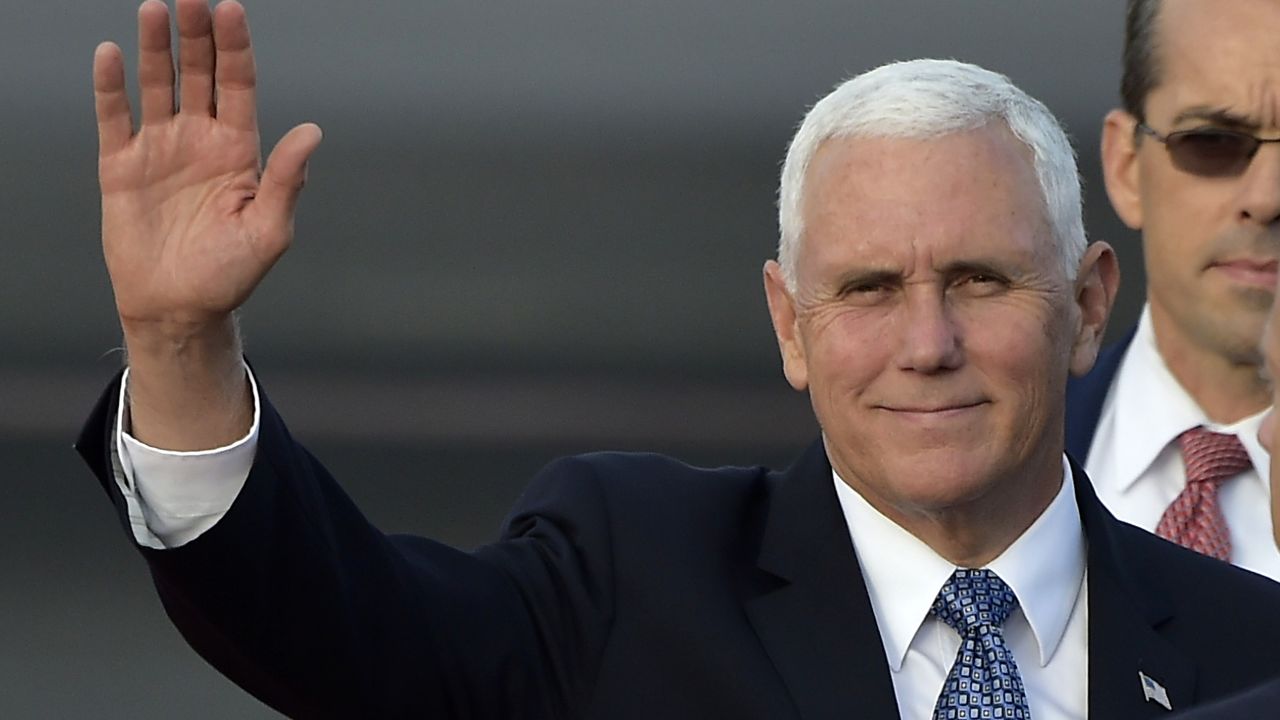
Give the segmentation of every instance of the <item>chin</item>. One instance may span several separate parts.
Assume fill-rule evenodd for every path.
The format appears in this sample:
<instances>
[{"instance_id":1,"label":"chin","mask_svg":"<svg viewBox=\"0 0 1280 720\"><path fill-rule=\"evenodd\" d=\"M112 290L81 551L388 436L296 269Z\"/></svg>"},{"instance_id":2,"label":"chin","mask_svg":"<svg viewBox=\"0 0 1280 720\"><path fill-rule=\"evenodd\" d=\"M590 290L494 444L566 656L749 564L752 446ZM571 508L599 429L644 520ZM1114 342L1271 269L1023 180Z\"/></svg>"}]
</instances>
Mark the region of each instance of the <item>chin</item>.
<instances>
[{"instance_id":1,"label":"chin","mask_svg":"<svg viewBox=\"0 0 1280 720\"><path fill-rule=\"evenodd\" d=\"M890 489L899 506L925 512L938 512L971 504L980 500L999 487L1001 471L984 464L970 464L956 458L955 453L940 454L923 462L908 462L889 466L877 486Z\"/></svg>"}]
</instances>

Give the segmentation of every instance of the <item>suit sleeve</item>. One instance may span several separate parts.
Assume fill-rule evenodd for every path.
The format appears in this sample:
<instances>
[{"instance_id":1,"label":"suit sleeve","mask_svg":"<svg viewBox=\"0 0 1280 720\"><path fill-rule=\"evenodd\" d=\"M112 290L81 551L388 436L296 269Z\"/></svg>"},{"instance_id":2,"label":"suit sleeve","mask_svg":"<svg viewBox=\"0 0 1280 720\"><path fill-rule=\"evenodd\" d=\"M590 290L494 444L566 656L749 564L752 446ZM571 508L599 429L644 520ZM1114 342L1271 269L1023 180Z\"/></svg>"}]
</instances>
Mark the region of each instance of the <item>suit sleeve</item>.
<instances>
[{"instance_id":1,"label":"suit sleeve","mask_svg":"<svg viewBox=\"0 0 1280 720\"><path fill-rule=\"evenodd\" d=\"M572 462L551 466L534 481L499 542L469 554L423 538L386 535L372 527L316 459L293 440L263 392L258 455L240 494L217 526L182 547L164 550L141 548L168 615L195 650L237 684L289 717L418 717L516 719L575 717L588 697L611 622L612 574L606 512L598 482ZM124 503L113 479L108 434L114 413L113 388L109 388L86 426L77 446L120 511Z\"/></svg>"}]
</instances>

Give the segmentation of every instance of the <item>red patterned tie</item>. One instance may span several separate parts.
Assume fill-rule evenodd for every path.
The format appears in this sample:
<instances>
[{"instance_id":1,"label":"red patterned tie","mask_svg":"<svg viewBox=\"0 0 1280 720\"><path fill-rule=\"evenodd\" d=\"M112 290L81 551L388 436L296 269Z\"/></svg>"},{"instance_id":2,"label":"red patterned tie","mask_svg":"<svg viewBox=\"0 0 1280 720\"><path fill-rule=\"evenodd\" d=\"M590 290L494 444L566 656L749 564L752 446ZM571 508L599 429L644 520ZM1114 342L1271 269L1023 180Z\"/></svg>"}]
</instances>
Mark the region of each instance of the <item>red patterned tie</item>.
<instances>
[{"instance_id":1,"label":"red patterned tie","mask_svg":"<svg viewBox=\"0 0 1280 720\"><path fill-rule=\"evenodd\" d=\"M1251 462L1244 447L1235 435L1216 433L1197 427L1183 433L1177 437L1186 469L1187 485L1163 514L1156 529L1156 534L1193 550L1228 562L1231 554L1230 533L1218 502L1218 489L1224 481L1250 468Z\"/></svg>"}]
</instances>

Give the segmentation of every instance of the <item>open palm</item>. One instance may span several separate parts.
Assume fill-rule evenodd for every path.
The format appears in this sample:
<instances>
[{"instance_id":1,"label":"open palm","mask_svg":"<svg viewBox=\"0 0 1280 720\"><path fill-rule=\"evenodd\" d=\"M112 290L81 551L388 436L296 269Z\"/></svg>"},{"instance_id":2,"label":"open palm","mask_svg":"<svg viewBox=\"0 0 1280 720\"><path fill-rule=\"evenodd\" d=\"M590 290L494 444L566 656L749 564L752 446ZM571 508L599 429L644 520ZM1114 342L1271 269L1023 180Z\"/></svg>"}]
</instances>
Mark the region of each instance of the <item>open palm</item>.
<instances>
[{"instance_id":1,"label":"open palm","mask_svg":"<svg viewBox=\"0 0 1280 720\"><path fill-rule=\"evenodd\" d=\"M211 13L205 0L177 0L180 92L177 96L167 8L160 0L147 0L139 10L139 75L142 125L136 132L125 88L123 58L117 45L105 42L95 53L94 82L99 133L104 252L122 322L127 325L216 323L243 302L292 240L293 212L304 178L306 160L321 140L315 125L298 125L280 141L261 175L255 97L255 68L244 9L233 0L226 0Z\"/></svg>"}]
</instances>

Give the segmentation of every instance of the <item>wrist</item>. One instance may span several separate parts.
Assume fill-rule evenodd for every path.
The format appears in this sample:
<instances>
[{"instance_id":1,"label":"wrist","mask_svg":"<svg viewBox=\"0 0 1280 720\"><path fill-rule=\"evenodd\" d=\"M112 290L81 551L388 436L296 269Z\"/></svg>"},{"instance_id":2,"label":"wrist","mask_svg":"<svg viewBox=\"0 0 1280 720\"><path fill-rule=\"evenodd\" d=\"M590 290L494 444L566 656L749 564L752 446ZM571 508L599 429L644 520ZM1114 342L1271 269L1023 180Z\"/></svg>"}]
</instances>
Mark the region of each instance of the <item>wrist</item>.
<instances>
[{"instance_id":1,"label":"wrist","mask_svg":"<svg viewBox=\"0 0 1280 720\"><path fill-rule=\"evenodd\" d=\"M184 326L123 323L129 369L129 400L133 436L145 443L169 450L202 450L227 444L244 435L252 419L252 406L235 319L228 314L220 323Z\"/></svg>"},{"instance_id":2,"label":"wrist","mask_svg":"<svg viewBox=\"0 0 1280 720\"><path fill-rule=\"evenodd\" d=\"M221 317L198 320L130 320L120 317L127 362L130 366L139 365L167 364L176 361L190 368L203 367L224 367L238 364L242 352L237 318L230 313Z\"/></svg>"}]
</instances>

